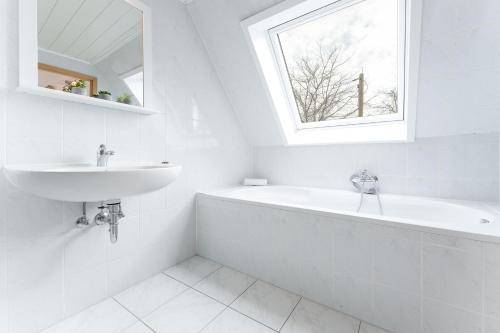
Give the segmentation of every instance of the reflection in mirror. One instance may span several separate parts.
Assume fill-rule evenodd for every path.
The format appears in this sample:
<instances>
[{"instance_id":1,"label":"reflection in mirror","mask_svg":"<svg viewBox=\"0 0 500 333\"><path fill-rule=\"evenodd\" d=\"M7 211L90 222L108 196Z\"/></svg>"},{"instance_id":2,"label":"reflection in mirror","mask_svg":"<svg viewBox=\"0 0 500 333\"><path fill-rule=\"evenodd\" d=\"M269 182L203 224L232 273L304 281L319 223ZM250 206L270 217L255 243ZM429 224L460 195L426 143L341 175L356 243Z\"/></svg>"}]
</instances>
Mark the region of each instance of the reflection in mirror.
<instances>
[{"instance_id":1,"label":"reflection in mirror","mask_svg":"<svg viewBox=\"0 0 500 333\"><path fill-rule=\"evenodd\" d=\"M122 0L38 0L38 83L39 87L57 90L139 106L143 105L144 86L143 73L143 14L139 9Z\"/></svg>"}]
</instances>

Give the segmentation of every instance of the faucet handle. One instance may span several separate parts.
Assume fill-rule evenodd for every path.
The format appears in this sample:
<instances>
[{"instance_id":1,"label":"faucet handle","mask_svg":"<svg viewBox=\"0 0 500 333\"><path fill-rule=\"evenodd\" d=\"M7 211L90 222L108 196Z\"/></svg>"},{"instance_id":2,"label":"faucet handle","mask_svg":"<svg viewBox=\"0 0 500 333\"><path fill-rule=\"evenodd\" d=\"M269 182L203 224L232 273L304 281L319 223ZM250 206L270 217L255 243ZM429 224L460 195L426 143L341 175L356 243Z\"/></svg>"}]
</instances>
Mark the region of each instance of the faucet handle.
<instances>
[{"instance_id":1,"label":"faucet handle","mask_svg":"<svg viewBox=\"0 0 500 333\"><path fill-rule=\"evenodd\" d=\"M101 144L98 148L98 155L104 155L106 151L106 146L103 144Z\"/></svg>"}]
</instances>

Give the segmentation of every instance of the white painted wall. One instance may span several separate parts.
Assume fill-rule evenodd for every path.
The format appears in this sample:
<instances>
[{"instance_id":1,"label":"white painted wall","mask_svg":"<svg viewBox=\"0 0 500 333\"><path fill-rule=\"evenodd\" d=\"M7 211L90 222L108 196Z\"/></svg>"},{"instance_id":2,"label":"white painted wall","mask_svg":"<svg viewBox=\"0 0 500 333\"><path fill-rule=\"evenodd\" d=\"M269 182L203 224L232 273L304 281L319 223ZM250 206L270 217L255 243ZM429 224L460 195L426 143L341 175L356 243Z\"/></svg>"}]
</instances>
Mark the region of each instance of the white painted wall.
<instances>
[{"instance_id":1,"label":"white painted wall","mask_svg":"<svg viewBox=\"0 0 500 333\"><path fill-rule=\"evenodd\" d=\"M494 152L499 143L489 137L500 129L500 89L496 88L500 72L500 46L494 39L500 34L500 23L494 14L500 12L500 2L492 0L477 2L465 0L424 0L423 23L416 136L418 142L409 144L379 145L283 147L274 117L240 26L240 21L282 1L270 0L196 0L188 4L189 11L201 35L246 135L254 148L254 168L256 176L269 178L272 183L341 188L349 188L348 177L358 168L368 168L379 173L383 188L394 193L439 196L453 198L498 200L498 152ZM480 143L483 139L492 144L485 147Z\"/></svg>"},{"instance_id":2,"label":"white painted wall","mask_svg":"<svg viewBox=\"0 0 500 333\"><path fill-rule=\"evenodd\" d=\"M131 161L153 161L168 160L184 165L184 171L178 180L165 190L153 194L124 200L123 207L127 217L120 226L119 242L112 246L109 242L106 227L97 227L83 231L74 229L74 220L80 213L80 206L37 198L20 192L0 177L0 332L34 332L110 295L195 253L195 229L194 194L197 189L235 183L248 173L251 164L250 151L185 7L176 0L149 0L153 8L154 68L154 106L163 112L149 117L21 94L14 91L17 79L17 1L0 0L0 132L0 163L27 163L93 161L97 146L103 142L118 153L112 160ZM96 211L94 204L90 214Z\"/></svg>"}]
</instances>

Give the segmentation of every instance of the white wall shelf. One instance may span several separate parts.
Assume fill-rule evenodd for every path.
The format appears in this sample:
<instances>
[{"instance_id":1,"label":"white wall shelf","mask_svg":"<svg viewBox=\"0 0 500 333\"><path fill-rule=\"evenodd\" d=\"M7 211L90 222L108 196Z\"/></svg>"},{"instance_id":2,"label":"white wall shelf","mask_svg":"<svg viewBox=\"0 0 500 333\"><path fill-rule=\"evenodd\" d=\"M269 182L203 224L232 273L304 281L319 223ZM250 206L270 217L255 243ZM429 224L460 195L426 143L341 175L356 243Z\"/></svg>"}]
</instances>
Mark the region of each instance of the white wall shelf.
<instances>
[{"instance_id":1,"label":"white wall shelf","mask_svg":"<svg viewBox=\"0 0 500 333\"><path fill-rule=\"evenodd\" d=\"M68 101L77 103L81 103L110 109L120 110L142 114L146 115L159 114L160 111L148 108L111 101L80 95L65 92L41 87L25 87L21 86L16 89L21 92Z\"/></svg>"}]
</instances>

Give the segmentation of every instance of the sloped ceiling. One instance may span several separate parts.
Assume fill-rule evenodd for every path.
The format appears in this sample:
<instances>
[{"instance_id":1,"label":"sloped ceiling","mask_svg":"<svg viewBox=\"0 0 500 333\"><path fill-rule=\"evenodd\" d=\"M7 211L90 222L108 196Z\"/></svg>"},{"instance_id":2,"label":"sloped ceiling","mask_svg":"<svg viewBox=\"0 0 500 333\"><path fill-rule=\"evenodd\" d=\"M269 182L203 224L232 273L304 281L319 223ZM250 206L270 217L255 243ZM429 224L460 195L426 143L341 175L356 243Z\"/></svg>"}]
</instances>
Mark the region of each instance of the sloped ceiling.
<instances>
[{"instance_id":1,"label":"sloped ceiling","mask_svg":"<svg viewBox=\"0 0 500 333\"><path fill-rule=\"evenodd\" d=\"M247 139L255 146L282 145L283 141L280 131L280 127L275 118L249 48L240 25L240 21L280 2L276 0L196 0L187 5L194 22L205 44L212 62L223 85Z\"/></svg>"},{"instance_id":2,"label":"sloped ceiling","mask_svg":"<svg viewBox=\"0 0 500 333\"><path fill-rule=\"evenodd\" d=\"M38 0L38 36L39 48L85 61L91 64L97 63L135 38L142 34L142 12L123 0Z\"/></svg>"}]
</instances>

